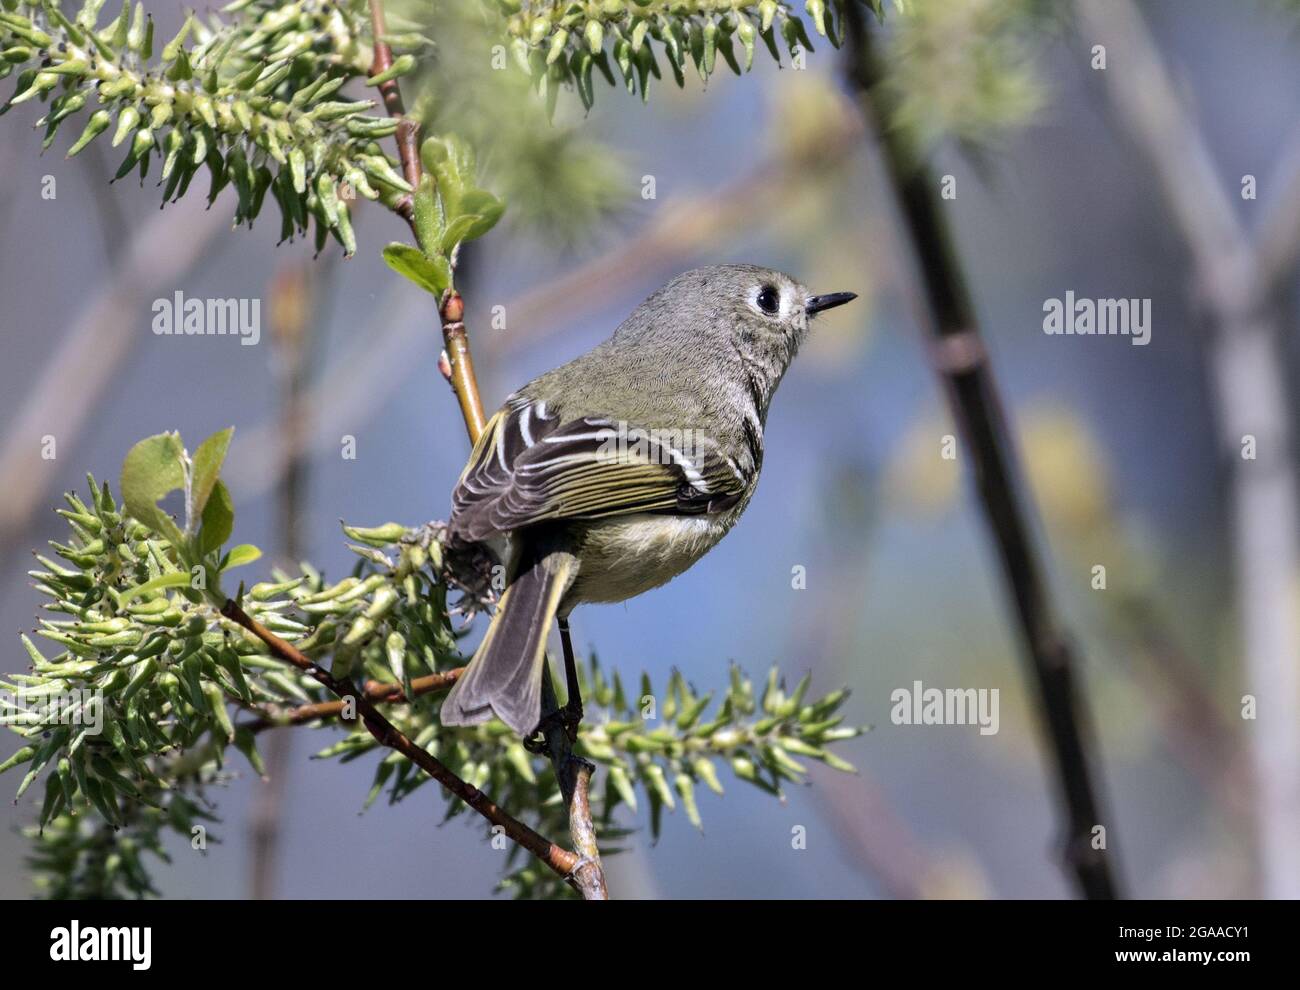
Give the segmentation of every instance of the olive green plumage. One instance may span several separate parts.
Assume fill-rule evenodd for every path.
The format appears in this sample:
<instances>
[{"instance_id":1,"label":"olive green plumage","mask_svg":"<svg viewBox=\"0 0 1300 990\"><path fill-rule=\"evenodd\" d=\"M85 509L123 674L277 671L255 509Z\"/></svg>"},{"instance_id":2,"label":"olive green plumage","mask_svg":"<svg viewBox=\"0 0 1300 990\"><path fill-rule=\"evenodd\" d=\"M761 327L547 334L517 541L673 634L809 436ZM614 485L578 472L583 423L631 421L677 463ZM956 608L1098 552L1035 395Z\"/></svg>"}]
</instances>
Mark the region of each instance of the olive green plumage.
<instances>
[{"instance_id":1,"label":"olive green plumage","mask_svg":"<svg viewBox=\"0 0 1300 990\"><path fill-rule=\"evenodd\" d=\"M450 531L454 541L489 544L507 566L507 588L477 656L444 701L441 720L448 725L472 724L496 716L521 735L529 734L540 718L540 679L549 624L583 602L621 601L666 582L689 567L721 539L743 512L755 488L763 458L763 431L772 395L806 335L813 314L855 298L849 292L816 297L787 275L751 265L721 265L684 272L645 300L609 339L575 360L538 377L512 395L488 423L454 492Z\"/></svg>"}]
</instances>

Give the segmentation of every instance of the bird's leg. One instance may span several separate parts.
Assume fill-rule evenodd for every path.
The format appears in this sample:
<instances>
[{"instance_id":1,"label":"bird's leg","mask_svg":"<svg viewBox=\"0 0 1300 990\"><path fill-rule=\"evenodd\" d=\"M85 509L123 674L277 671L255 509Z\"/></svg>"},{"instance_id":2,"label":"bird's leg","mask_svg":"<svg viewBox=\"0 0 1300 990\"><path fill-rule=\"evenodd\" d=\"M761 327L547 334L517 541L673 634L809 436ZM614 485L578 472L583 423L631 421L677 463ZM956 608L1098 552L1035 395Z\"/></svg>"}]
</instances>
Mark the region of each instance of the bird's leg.
<instances>
[{"instance_id":1,"label":"bird's leg","mask_svg":"<svg viewBox=\"0 0 1300 990\"><path fill-rule=\"evenodd\" d=\"M559 707L550 678L549 667L545 667L543 673L543 713L538 725L530 736L523 740L524 747L531 753L544 753L547 747L546 734L558 724L563 727L570 742L576 742L579 728L584 713L574 654L567 619L558 619L565 662L567 693L565 705Z\"/></svg>"},{"instance_id":2,"label":"bird's leg","mask_svg":"<svg viewBox=\"0 0 1300 990\"><path fill-rule=\"evenodd\" d=\"M575 658L571 641L569 625L567 618L558 618L558 622L566 670L567 692L566 704L563 710L565 727L572 741L576 741L579 727L584 714Z\"/></svg>"}]
</instances>

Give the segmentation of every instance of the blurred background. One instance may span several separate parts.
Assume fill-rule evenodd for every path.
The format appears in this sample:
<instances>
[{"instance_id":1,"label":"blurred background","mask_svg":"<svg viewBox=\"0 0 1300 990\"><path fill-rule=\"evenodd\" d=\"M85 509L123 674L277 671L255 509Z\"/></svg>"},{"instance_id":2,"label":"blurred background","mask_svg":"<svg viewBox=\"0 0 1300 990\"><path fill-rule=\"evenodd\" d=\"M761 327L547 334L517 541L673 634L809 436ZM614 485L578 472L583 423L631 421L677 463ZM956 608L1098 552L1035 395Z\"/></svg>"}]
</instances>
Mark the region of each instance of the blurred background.
<instances>
[{"instance_id":1,"label":"blurred background","mask_svg":"<svg viewBox=\"0 0 1300 990\"><path fill-rule=\"evenodd\" d=\"M478 140L485 185L508 199L507 222L465 250L459 277L484 403L491 408L521 383L593 346L662 281L694 265L740 260L784 269L820 292L855 290L860 300L821 318L772 407L763 480L742 524L686 576L623 606L587 606L574 616L575 644L632 679L646 669L658 687L678 667L701 690L722 685L732 659L758 678L775 662L791 684L810 671L815 693L849 685L848 721L874 729L837 750L861 772L819 771L783 803L728 777L726 797L700 796L703 835L677 812L652 844L643 812L627 852L606 861L618 897L1065 897L1074 893L1057 864L1058 812L997 563L962 462L939 456L951 424L917 318L914 274L875 144L844 77L844 58L821 39L803 71L757 57L752 75L653 87L650 100L602 89L590 114L567 92L550 124L522 79L475 78L470 44L422 86L425 114ZM1295 786L1274 778L1300 768L1296 652L1267 664L1241 589L1300 615L1300 583L1278 584L1272 546L1241 546L1238 534L1268 532L1294 555L1294 514L1251 527L1234 492L1233 395L1251 394L1293 426L1299 368L1295 264L1282 264L1261 321L1265 359L1239 361L1216 306L1210 248L1192 242L1170 187L1209 176L1248 245L1295 201L1300 162L1300 14L1286 3L1151 2L1137 6L1149 34L1100 39L1086 3L1057 5L1062 16L1002 16L1014 3L934 3L890 39L906 75L904 111L957 193L944 204L1036 503L1054 593L1078 648L1095 724L1108 831L1129 894L1146 897L1297 896ZM200 195L159 212L157 190L129 179L107 186L117 159L40 151L30 104L0 120L0 331L0 627L11 633L0 670L26 667L17 632L34 624L29 552L64 532L51 507L89 471L115 483L124 452L141 436L177 428L189 440L235 425L227 478L237 505L236 539L337 575L352 566L337 523L442 519L468 447L455 400L435 367L442 344L428 298L384 267L378 249L408 232L380 206L358 206L356 257L275 242L274 223L230 232L231 193L205 213ZM223 792L206 854L179 841L154 880L165 897L486 897L500 874L501 856L464 817L439 828L444 806L430 788L397 806L361 810L374 765L310 761L332 730L288 730L274 755L276 787L247 772ZM1196 145L1172 145L1190 175L1161 169L1124 109L1121 74L1140 56L1159 58ZM150 304L174 295L261 299L262 341L153 335ZM890 691L913 684L1000 689L1000 730L891 724ZM1075 295L1151 299L1152 341L1044 335L1043 302ZM36 816L30 796L0 803L0 896L31 896L20 829ZM1259 457L1294 493L1298 438ZM184 15L161 0L151 8L168 38ZM1294 223L1264 247L1293 262ZM1259 719L1241 718L1245 694L1258 698ZM1242 198L1243 176L1256 176L1259 198ZM1099 42L1109 43L1106 69L1092 67ZM40 458L43 436L55 436L56 457ZM1106 589L1092 587L1095 564L1107 567ZM792 849L793 827L806 828L806 849ZM1258 267L1249 250L1224 261ZM360 872L338 875L344 853Z\"/></svg>"}]
</instances>

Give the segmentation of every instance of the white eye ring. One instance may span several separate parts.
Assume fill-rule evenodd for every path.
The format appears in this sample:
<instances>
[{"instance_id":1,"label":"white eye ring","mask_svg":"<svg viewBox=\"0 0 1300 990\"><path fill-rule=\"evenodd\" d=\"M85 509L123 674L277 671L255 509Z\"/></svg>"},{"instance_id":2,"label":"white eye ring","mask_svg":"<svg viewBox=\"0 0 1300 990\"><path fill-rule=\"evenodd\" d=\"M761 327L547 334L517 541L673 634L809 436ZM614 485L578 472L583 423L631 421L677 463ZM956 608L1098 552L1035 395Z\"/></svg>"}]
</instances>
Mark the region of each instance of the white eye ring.
<instances>
[{"instance_id":1,"label":"white eye ring","mask_svg":"<svg viewBox=\"0 0 1300 990\"><path fill-rule=\"evenodd\" d=\"M753 301L757 309L765 315L774 317L779 315L783 315L787 307L785 297L778 287L770 284L765 284L758 287L755 293Z\"/></svg>"}]
</instances>

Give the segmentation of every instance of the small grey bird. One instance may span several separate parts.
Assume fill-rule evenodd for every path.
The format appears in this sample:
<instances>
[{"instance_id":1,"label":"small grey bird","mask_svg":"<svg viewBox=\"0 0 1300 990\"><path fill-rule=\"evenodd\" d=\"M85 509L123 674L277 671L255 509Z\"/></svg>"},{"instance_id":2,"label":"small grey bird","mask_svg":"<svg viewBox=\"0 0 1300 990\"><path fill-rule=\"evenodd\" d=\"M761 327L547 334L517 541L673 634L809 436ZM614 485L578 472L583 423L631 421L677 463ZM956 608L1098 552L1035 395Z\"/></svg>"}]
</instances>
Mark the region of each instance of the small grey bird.
<instances>
[{"instance_id":1,"label":"small grey bird","mask_svg":"<svg viewBox=\"0 0 1300 990\"><path fill-rule=\"evenodd\" d=\"M718 265L679 274L642 303L608 340L576 359L537 378L510 396L485 427L454 492L449 532L454 544L487 544L505 566L506 587L483 642L442 705L441 720L448 725L474 725L495 716L523 737L539 726L546 639L551 620L558 617L569 671L570 705L578 704L567 617L582 602L619 602L661 585L693 565L732 528L753 495L764 456L764 423L774 393L808 331L811 316L857 298L850 291L816 296L784 273L750 265Z\"/></svg>"}]
</instances>

